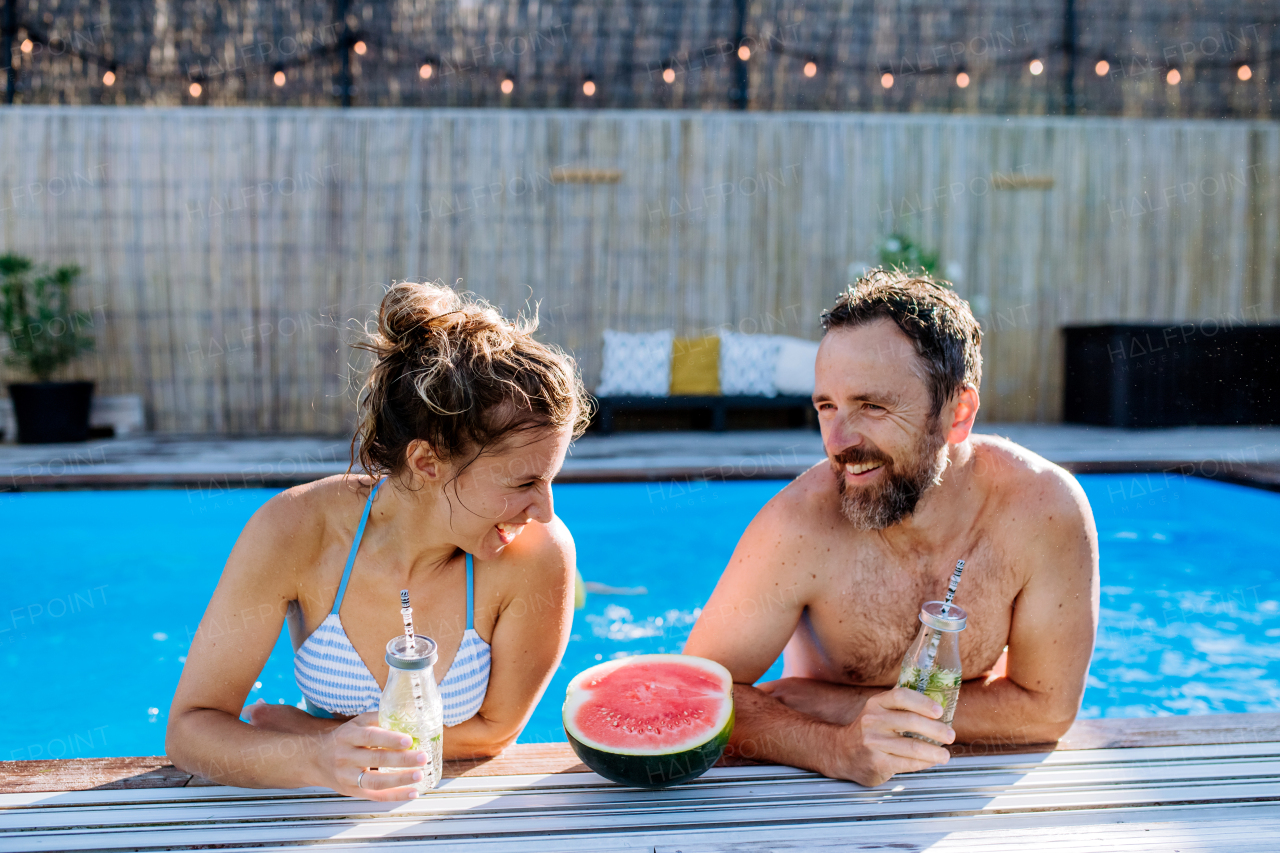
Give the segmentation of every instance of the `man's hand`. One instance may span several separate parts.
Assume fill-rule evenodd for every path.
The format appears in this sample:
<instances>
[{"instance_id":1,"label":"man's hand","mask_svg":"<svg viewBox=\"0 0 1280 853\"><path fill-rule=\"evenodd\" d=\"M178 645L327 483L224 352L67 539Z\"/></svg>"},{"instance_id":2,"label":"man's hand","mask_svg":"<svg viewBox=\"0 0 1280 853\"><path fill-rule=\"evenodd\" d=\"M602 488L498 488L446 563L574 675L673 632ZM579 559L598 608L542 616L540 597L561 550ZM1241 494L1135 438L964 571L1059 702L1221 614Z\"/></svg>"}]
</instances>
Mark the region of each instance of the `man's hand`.
<instances>
[{"instance_id":1,"label":"man's hand","mask_svg":"<svg viewBox=\"0 0 1280 853\"><path fill-rule=\"evenodd\" d=\"M921 770L948 762L950 755L948 750L900 733L915 732L947 745L955 740L955 731L939 721L943 710L940 705L922 694L906 688L896 688L869 697L857 718L837 734L837 747L827 759L827 764L821 772L830 777L847 779L868 787L882 784L896 774Z\"/></svg>"}]
</instances>

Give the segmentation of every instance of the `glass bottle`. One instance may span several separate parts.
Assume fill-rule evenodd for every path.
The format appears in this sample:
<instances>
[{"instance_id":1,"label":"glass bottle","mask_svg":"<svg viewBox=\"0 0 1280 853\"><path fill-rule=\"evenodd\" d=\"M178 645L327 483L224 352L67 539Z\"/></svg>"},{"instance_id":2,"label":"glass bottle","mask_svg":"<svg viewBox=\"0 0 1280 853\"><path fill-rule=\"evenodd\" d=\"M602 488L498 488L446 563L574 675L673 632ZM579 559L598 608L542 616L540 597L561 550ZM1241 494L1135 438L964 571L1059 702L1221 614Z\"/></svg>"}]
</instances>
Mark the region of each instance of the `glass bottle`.
<instances>
[{"instance_id":1,"label":"glass bottle","mask_svg":"<svg viewBox=\"0 0 1280 853\"><path fill-rule=\"evenodd\" d=\"M379 727L413 736L412 749L425 751L428 762L422 767L423 779L413 786L421 793L436 787L441 779L443 758L443 705L434 674L434 665L437 659L437 648L434 641L422 635L415 635L415 647L410 653L406 636L399 636L388 643L385 659L390 668L379 706Z\"/></svg>"},{"instance_id":2,"label":"glass bottle","mask_svg":"<svg viewBox=\"0 0 1280 853\"><path fill-rule=\"evenodd\" d=\"M922 627L903 659L897 686L910 688L924 694L942 706L943 711L940 721L951 726L962 679L961 661L959 651L959 634L966 627L967 615L961 607L954 605L947 608L942 601L928 601L923 604L919 616ZM916 733L902 733L938 745L936 741Z\"/></svg>"}]
</instances>

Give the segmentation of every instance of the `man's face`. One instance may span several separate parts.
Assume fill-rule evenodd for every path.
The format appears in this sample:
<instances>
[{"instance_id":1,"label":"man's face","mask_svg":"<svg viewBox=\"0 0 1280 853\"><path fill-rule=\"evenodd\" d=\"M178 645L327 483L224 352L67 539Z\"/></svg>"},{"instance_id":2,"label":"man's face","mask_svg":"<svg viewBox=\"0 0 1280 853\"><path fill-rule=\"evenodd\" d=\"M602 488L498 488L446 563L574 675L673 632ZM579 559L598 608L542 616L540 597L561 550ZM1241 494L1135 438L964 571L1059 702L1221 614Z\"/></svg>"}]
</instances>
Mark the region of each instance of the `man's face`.
<instances>
[{"instance_id":1,"label":"man's face","mask_svg":"<svg viewBox=\"0 0 1280 853\"><path fill-rule=\"evenodd\" d=\"M817 359L814 400L819 416L825 449L836 478L842 513L858 529L883 529L910 515L927 489L939 482L947 461L945 433L939 419L930 417L930 398L923 364L910 339L891 320L883 319L852 328L833 329L824 336Z\"/></svg>"}]
</instances>

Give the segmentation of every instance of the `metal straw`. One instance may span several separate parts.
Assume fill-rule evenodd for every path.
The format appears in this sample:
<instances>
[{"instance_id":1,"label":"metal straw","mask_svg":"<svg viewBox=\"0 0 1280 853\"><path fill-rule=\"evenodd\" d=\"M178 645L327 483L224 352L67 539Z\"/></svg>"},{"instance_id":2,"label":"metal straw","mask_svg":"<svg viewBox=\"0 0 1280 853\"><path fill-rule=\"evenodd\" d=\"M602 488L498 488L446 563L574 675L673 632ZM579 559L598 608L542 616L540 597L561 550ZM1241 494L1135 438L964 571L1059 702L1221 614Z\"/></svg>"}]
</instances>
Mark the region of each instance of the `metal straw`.
<instances>
[{"instance_id":1,"label":"metal straw","mask_svg":"<svg viewBox=\"0 0 1280 853\"><path fill-rule=\"evenodd\" d=\"M409 593L407 589L400 592L401 602L401 609L406 639L406 658L415 659L419 657L416 647L416 638L414 632L412 618L412 609L410 605ZM410 675L416 709L420 718L425 714L424 703L420 681L416 672Z\"/></svg>"},{"instance_id":2,"label":"metal straw","mask_svg":"<svg viewBox=\"0 0 1280 853\"><path fill-rule=\"evenodd\" d=\"M915 689L919 692L925 692L933 667L942 634L935 629L922 664ZM965 565L965 560L959 560L951 577L947 593L941 609L940 615L947 616Z\"/></svg>"}]
</instances>

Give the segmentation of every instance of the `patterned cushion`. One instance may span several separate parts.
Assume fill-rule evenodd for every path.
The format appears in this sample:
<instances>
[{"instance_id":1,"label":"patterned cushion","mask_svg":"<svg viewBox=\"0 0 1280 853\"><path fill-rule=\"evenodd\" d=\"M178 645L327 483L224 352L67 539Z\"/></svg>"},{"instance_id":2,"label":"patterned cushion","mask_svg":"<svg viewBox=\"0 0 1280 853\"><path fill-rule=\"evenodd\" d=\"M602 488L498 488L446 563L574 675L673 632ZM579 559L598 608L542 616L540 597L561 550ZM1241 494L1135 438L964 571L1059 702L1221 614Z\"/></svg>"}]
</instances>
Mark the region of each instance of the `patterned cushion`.
<instances>
[{"instance_id":1,"label":"patterned cushion","mask_svg":"<svg viewBox=\"0 0 1280 853\"><path fill-rule=\"evenodd\" d=\"M775 383L776 362L779 343L774 335L750 335L720 330L720 392L725 395L746 395L772 397L778 395Z\"/></svg>"},{"instance_id":2,"label":"patterned cushion","mask_svg":"<svg viewBox=\"0 0 1280 853\"><path fill-rule=\"evenodd\" d=\"M596 391L597 396L643 395L669 397L674 330L666 330L650 333L626 333L605 329L601 381Z\"/></svg>"},{"instance_id":3,"label":"patterned cushion","mask_svg":"<svg viewBox=\"0 0 1280 853\"><path fill-rule=\"evenodd\" d=\"M788 336L777 336L780 345L776 364L775 385L779 394L809 396L813 394L815 383L815 364L819 343Z\"/></svg>"},{"instance_id":4,"label":"patterned cushion","mask_svg":"<svg viewBox=\"0 0 1280 853\"><path fill-rule=\"evenodd\" d=\"M720 394L718 374L719 358L719 338L715 336L694 338L676 338L673 347L670 393L674 395L704 396Z\"/></svg>"}]
</instances>

